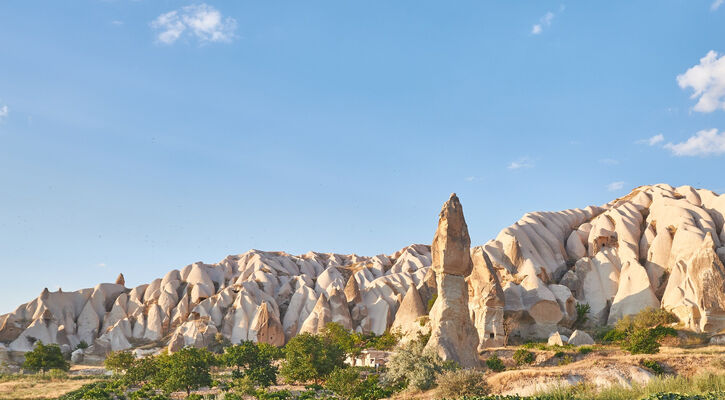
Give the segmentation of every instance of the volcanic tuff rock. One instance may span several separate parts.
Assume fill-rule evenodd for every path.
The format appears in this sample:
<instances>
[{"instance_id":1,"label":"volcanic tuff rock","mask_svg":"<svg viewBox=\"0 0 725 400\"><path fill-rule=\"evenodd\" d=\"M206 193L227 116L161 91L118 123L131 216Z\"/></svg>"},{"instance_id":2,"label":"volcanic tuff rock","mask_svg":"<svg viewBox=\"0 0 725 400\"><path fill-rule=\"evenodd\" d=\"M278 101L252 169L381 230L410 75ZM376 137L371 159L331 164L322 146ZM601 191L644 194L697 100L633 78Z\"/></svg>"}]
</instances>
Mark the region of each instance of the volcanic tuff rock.
<instances>
[{"instance_id":1,"label":"volcanic tuff rock","mask_svg":"<svg viewBox=\"0 0 725 400\"><path fill-rule=\"evenodd\" d=\"M443 206L432 246L433 269L436 273L438 295L430 313L431 335L426 347L435 350L444 361L455 361L464 367L476 367L479 363L477 348L479 344L478 332L474 326L469 313L468 285L464 278L472 272L473 265L470 253L470 240L461 205L457 196L453 193Z\"/></svg>"},{"instance_id":2,"label":"volcanic tuff rock","mask_svg":"<svg viewBox=\"0 0 725 400\"><path fill-rule=\"evenodd\" d=\"M630 194L603 205L555 212L530 212L485 244L469 249L470 241L458 200L451 201L434 239L434 252L426 245L411 245L391 255L366 256L314 253L299 255L254 250L228 257L216 264L193 263L146 284L127 289L125 278L72 292L43 290L39 297L0 317L0 353L13 356L31 349L38 340L74 349L83 340L92 346L84 352L89 357L109 351L151 344L164 345L203 345L214 330L233 341L254 340L280 345L301 331L318 332L328 319L360 332L383 333L386 329L410 326L426 312L428 302L440 291L434 308L458 309L465 303L477 335L479 348L502 344L506 334L545 339L555 332L570 332L576 317L576 304L587 303L591 309L587 324L593 326L608 324L648 306L662 307L675 313L687 327L697 332L717 333L725 329L725 197L706 190L660 184L635 188ZM431 317L445 317L436 309Z\"/></svg>"}]
</instances>

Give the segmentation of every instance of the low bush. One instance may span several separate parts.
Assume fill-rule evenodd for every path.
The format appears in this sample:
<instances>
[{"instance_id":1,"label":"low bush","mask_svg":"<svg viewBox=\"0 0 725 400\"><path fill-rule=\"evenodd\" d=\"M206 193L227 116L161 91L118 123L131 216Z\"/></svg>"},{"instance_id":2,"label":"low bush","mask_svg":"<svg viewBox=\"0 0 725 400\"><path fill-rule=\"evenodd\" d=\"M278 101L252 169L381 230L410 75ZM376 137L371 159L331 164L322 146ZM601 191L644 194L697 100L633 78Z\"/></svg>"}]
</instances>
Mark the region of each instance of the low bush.
<instances>
[{"instance_id":1,"label":"low bush","mask_svg":"<svg viewBox=\"0 0 725 400\"><path fill-rule=\"evenodd\" d=\"M459 398L463 396L483 396L488 394L489 389L486 383L485 376L482 372L469 369L463 370L447 371L439 375L436 380L437 388L437 393L440 398Z\"/></svg>"},{"instance_id":2,"label":"low bush","mask_svg":"<svg viewBox=\"0 0 725 400\"><path fill-rule=\"evenodd\" d=\"M22 365L25 370L33 372L40 372L44 373L52 369L58 369L66 371L70 370L70 365L65 359L58 345L54 344L45 345L42 341L38 341L32 351L25 353L25 359Z\"/></svg>"},{"instance_id":3,"label":"low bush","mask_svg":"<svg viewBox=\"0 0 725 400\"><path fill-rule=\"evenodd\" d=\"M502 360L495 354L494 354L488 358L485 362L487 367L491 370L495 372L500 372L505 370L506 368Z\"/></svg>"},{"instance_id":4,"label":"low bush","mask_svg":"<svg viewBox=\"0 0 725 400\"><path fill-rule=\"evenodd\" d=\"M569 364L573 362L573 357L572 359L571 355L566 354L558 360L557 365L559 365L560 366Z\"/></svg>"},{"instance_id":5,"label":"low bush","mask_svg":"<svg viewBox=\"0 0 725 400\"><path fill-rule=\"evenodd\" d=\"M661 364L654 360L647 359L643 359L638 363L642 366L650 370L659 375L664 374L664 369Z\"/></svg>"},{"instance_id":6,"label":"low bush","mask_svg":"<svg viewBox=\"0 0 725 400\"><path fill-rule=\"evenodd\" d=\"M426 342L415 340L397 348L386 364L386 370L382 376L382 383L386 386L392 386L402 388L410 388L420 390L426 390L432 388L435 384L436 376L443 371L457 369L456 363L444 362L436 352L430 349L425 348Z\"/></svg>"},{"instance_id":7,"label":"low bush","mask_svg":"<svg viewBox=\"0 0 725 400\"><path fill-rule=\"evenodd\" d=\"M577 328L583 327L588 320L588 315L591 309L590 305L587 303L581 303L576 305L576 309L577 315L576 319L574 323L574 327Z\"/></svg>"},{"instance_id":8,"label":"low bush","mask_svg":"<svg viewBox=\"0 0 725 400\"><path fill-rule=\"evenodd\" d=\"M628 351L632 354L654 354L659 352L660 345L657 337L653 329L647 328L641 328L643 329L638 329L630 333L621 343L621 348Z\"/></svg>"},{"instance_id":9,"label":"low bush","mask_svg":"<svg viewBox=\"0 0 725 400\"><path fill-rule=\"evenodd\" d=\"M518 349L513 353L513 358L517 365L531 364L535 361L535 357L533 353L524 349Z\"/></svg>"},{"instance_id":10,"label":"low bush","mask_svg":"<svg viewBox=\"0 0 725 400\"><path fill-rule=\"evenodd\" d=\"M592 347L588 346L583 346L579 348L578 351L580 354L585 355L590 353L594 350Z\"/></svg>"}]
</instances>

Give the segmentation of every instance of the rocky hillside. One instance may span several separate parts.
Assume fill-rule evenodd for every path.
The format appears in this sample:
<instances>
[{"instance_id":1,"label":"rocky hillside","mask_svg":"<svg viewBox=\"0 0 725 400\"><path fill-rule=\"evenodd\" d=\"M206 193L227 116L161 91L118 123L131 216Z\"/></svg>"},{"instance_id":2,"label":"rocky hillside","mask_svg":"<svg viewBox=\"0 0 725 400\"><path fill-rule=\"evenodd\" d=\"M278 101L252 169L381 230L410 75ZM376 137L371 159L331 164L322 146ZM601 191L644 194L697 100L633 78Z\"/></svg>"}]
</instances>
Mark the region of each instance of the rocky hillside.
<instances>
[{"instance_id":1,"label":"rocky hillside","mask_svg":"<svg viewBox=\"0 0 725 400\"><path fill-rule=\"evenodd\" d=\"M328 321L337 322L349 329L380 334L390 328L410 333L429 329L428 304L437 289L429 245L411 245L392 255L363 256L313 253L297 256L279 252L252 251L227 258L216 264L195 263L170 272L150 283L133 288L125 287L123 275L115 282L73 292L43 290L39 297L0 317L0 353L18 354L30 350L37 339L73 350L82 340L92 346L86 352L101 355L108 351L149 345L166 346L172 351L185 345L204 346L219 332L233 342L252 340L280 345L299 332L319 332ZM479 348L502 344L505 325L522 337L547 337L555 331L568 334L576 317L576 303L590 304L589 325L611 324L646 307L662 307L675 313L687 328L700 332L715 333L725 329L725 230L725 197L706 190L660 184L635 188L629 195L604 205L554 212L530 212L486 244L471 248L472 272L466 278L470 316L478 336Z\"/></svg>"}]
</instances>

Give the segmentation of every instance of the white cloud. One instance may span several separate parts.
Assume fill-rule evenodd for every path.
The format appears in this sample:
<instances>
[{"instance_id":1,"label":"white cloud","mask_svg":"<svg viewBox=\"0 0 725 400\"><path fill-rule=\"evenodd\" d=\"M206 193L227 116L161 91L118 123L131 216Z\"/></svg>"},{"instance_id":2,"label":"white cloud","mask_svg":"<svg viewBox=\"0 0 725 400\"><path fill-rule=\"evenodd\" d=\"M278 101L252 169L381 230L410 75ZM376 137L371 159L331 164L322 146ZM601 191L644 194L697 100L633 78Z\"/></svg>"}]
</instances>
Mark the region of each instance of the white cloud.
<instances>
[{"instance_id":1,"label":"white cloud","mask_svg":"<svg viewBox=\"0 0 725 400\"><path fill-rule=\"evenodd\" d=\"M711 9L712 11L716 11L724 2L725 4L725 0L715 0L711 5Z\"/></svg>"},{"instance_id":2,"label":"white cloud","mask_svg":"<svg viewBox=\"0 0 725 400\"><path fill-rule=\"evenodd\" d=\"M675 144L671 143L666 144L665 148L669 149L676 156L706 156L721 155L725 154L725 131L718 133L717 129L711 129L707 130L702 130L698 132L693 136L687 139L687 141Z\"/></svg>"},{"instance_id":3,"label":"white cloud","mask_svg":"<svg viewBox=\"0 0 725 400\"><path fill-rule=\"evenodd\" d=\"M610 158L599 159L599 163L607 165L617 165L619 164L619 160L614 159Z\"/></svg>"},{"instance_id":4,"label":"white cloud","mask_svg":"<svg viewBox=\"0 0 725 400\"><path fill-rule=\"evenodd\" d=\"M234 38L237 25L236 20L231 17L224 17L216 8L203 3L199 5L185 6L178 10L171 11L160 15L151 23L151 27L159 31L156 38L159 43L172 44L185 34L194 37L201 43L212 42L229 42Z\"/></svg>"},{"instance_id":5,"label":"white cloud","mask_svg":"<svg viewBox=\"0 0 725 400\"><path fill-rule=\"evenodd\" d=\"M683 74L677 76L677 81L680 87L684 89L691 87L694 91L691 97L693 99L699 98L693 109L699 112L709 113L719 109L725 110L725 55L718 56L717 52L710 50L706 56L700 59L700 63L690 68Z\"/></svg>"},{"instance_id":6,"label":"white cloud","mask_svg":"<svg viewBox=\"0 0 725 400\"><path fill-rule=\"evenodd\" d=\"M532 34L537 35L542 33L544 29L550 27L555 16L553 12L550 11L540 18L539 23L533 25L531 31Z\"/></svg>"},{"instance_id":7,"label":"white cloud","mask_svg":"<svg viewBox=\"0 0 725 400\"><path fill-rule=\"evenodd\" d=\"M118 20L115 20L111 21L111 24L115 26L121 26L125 23L122 21Z\"/></svg>"},{"instance_id":8,"label":"white cloud","mask_svg":"<svg viewBox=\"0 0 725 400\"><path fill-rule=\"evenodd\" d=\"M658 134L649 138L636 141L637 144L646 144L650 146L653 146L660 143L664 141L664 137L663 134Z\"/></svg>"},{"instance_id":9,"label":"white cloud","mask_svg":"<svg viewBox=\"0 0 725 400\"><path fill-rule=\"evenodd\" d=\"M104 263L99 263L98 266L102 268L107 266L106 265L105 263Z\"/></svg>"},{"instance_id":10,"label":"white cloud","mask_svg":"<svg viewBox=\"0 0 725 400\"><path fill-rule=\"evenodd\" d=\"M515 161L511 162L507 167L507 169L511 170L515 170L528 168L532 168L534 165L533 161L526 157L525 157Z\"/></svg>"},{"instance_id":11,"label":"white cloud","mask_svg":"<svg viewBox=\"0 0 725 400\"><path fill-rule=\"evenodd\" d=\"M607 190L610 191L616 191L621 190L624 186L625 182L623 181L614 181L616 182L609 183L607 186Z\"/></svg>"},{"instance_id":12,"label":"white cloud","mask_svg":"<svg viewBox=\"0 0 725 400\"><path fill-rule=\"evenodd\" d=\"M9 114L9 109L7 105L2 105L4 106L0 107L0 122L2 122Z\"/></svg>"}]
</instances>

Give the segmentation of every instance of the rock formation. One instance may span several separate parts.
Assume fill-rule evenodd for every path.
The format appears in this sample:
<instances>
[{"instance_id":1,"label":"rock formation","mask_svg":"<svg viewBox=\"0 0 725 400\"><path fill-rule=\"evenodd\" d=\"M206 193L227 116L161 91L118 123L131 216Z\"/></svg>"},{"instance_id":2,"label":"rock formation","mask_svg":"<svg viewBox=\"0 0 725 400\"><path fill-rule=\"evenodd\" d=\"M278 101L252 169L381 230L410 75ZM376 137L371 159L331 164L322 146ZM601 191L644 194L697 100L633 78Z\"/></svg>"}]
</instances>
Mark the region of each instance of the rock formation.
<instances>
[{"instance_id":1,"label":"rock formation","mask_svg":"<svg viewBox=\"0 0 725 400\"><path fill-rule=\"evenodd\" d=\"M131 348L203 346L214 330L232 341L251 340L281 345L300 332L319 332L329 320L357 332L380 334L392 328L414 335L421 329L432 329L432 339L450 352L444 356L469 362L458 355L458 348L481 348L501 345L506 335L545 339L558 332L570 333L576 318L576 304L589 304L587 328L611 324L648 306L662 307L673 312L692 331L715 334L725 330L725 197L706 190L660 184L635 188L630 194L603 205L555 212L530 212L484 244L471 248L459 200L453 196L444 206L432 247L415 243L392 254L371 257L310 252L302 255L252 250L240 255L232 255L215 264L195 263L167 272L151 282L128 288L122 274L115 282L70 292L43 290L37 298L0 317L0 353L14 359L33 348L38 339L73 351L82 340L91 346L82 353L91 359L112 350ZM428 316L428 305L437 294L437 301ZM473 332L464 337L457 334L473 327ZM454 330L446 321L462 322Z\"/></svg>"},{"instance_id":2,"label":"rock formation","mask_svg":"<svg viewBox=\"0 0 725 400\"><path fill-rule=\"evenodd\" d=\"M450 198L444 205L440 214L438 226L431 249L433 263L432 268L436 273L438 295L430 313L431 336L426 346L437 351L444 361L453 360L464 367L476 367L479 363L477 348L479 344L478 333L469 315L468 294L468 285L465 279L472 271L473 265L470 254L470 239L459 198L453 193Z\"/></svg>"}]
</instances>

